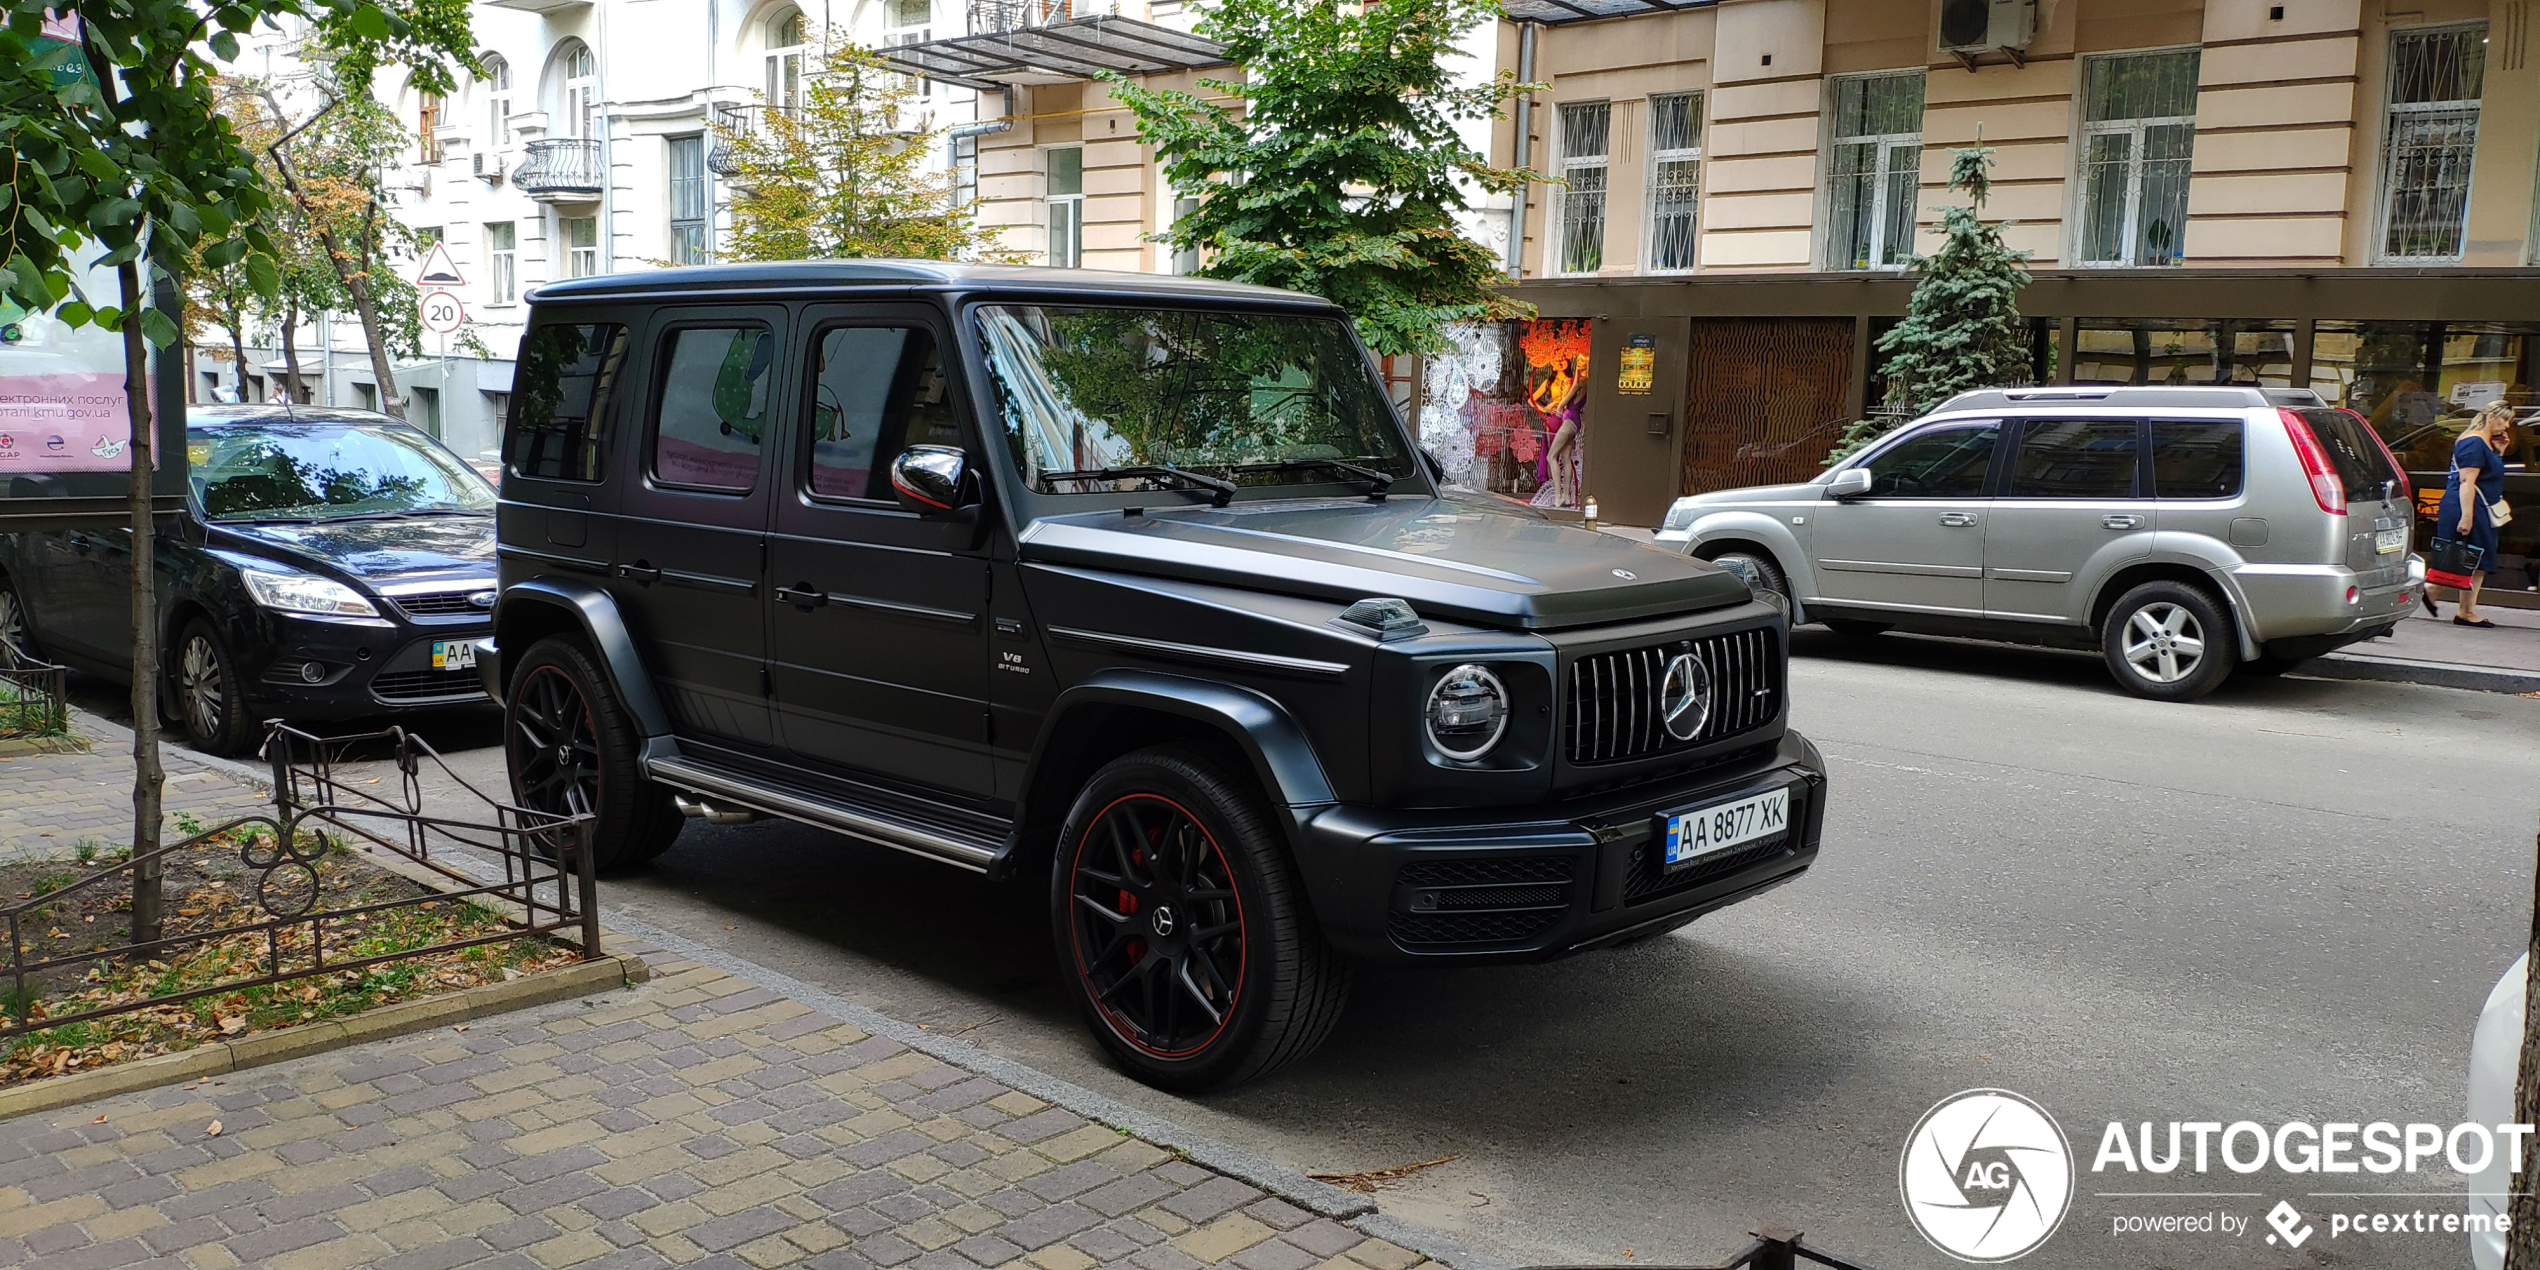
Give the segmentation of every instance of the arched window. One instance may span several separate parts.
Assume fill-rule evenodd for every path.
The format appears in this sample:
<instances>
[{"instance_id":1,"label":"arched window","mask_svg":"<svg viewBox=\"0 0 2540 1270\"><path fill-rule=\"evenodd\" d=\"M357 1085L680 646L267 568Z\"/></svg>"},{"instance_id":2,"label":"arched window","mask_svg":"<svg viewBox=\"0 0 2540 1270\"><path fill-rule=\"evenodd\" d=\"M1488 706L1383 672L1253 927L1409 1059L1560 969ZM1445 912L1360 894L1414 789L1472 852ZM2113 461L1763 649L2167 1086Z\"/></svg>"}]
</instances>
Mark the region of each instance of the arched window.
<instances>
[{"instance_id":1,"label":"arched window","mask_svg":"<svg viewBox=\"0 0 2540 1270\"><path fill-rule=\"evenodd\" d=\"M806 22L799 9L787 8L769 19L766 29L766 99L771 106L788 111L798 110L802 102L802 79L807 40Z\"/></svg>"},{"instance_id":2,"label":"arched window","mask_svg":"<svg viewBox=\"0 0 2540 1270\"><path fill-rule=\"evenodd\" d=\"M561 58L562 88L556 125L566 136L585 138L597 137L598 108L596 60L587 45L575 41Z\"/></svg>"},{"instance_id":3,"label":"arched window","mask_svg":"<svg viewBox=\"0 0 2540 1270\"><path fill-rule=\"evenodd\" d=\"M508 117L513 113L512 96L512 74L507 61L496 55L488 55L482 60L483 72L479 82L484 87L488 123L487 148L507 147L513 139Z\"/></svg>"}]
</instances>

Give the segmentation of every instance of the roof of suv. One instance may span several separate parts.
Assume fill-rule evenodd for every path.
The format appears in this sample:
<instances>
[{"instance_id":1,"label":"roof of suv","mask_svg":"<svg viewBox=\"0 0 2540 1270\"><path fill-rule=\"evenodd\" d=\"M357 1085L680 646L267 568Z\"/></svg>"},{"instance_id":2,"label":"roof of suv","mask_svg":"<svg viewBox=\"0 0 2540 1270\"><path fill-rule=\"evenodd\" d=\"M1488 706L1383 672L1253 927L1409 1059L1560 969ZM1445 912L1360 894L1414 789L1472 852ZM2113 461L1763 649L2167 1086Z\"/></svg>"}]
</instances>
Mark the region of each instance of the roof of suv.
<instances>
[{"instance_id":1,"label":"roof of suv","mask_svg":"<svg viewBox=\"0 0 2540 1270\"><path fill-rule=\"evenodd\" d=\"M1047 293L1053 296L1097 296L1171 300L1237 301L1331 308L1327 300L1287 290L1206 279L1097 270L896 259L844 259L679 267L560 280L534 289L529 298L541 301L653 295L668 292L744 290L811 291L839 288L962 289Z\"/></svg>"},{"instance_id":2,"label":"roof of suv","mask_svg":"<svg viewBox=\"0 0 2540 1270\"><path fill-rule=\"evenodd\" d=\"M1930 413L2001 410L2058 405L2145 409L2318 408L2325 404L2313 390L2226 386L2069 386L1976 390L1953 397Z\"/></svg>"}]
</instances>

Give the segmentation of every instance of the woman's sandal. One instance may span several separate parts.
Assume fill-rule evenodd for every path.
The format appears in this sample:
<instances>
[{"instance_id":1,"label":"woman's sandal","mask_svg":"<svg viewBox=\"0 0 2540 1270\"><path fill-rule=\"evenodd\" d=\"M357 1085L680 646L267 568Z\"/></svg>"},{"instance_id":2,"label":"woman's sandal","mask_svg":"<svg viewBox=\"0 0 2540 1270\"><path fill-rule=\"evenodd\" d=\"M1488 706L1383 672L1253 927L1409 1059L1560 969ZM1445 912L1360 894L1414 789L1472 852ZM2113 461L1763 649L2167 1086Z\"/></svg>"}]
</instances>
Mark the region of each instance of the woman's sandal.
<instances>
[{"instance_id":1,"label":"woman's sandal","mask_svg":"<svg viewBox=\"0 0 2540 1270\"><path fill-rule=\"evenodd\" d=\"M2488 629L2493 629L2497 625L2491 620L2482 619L2473 620L2455 616L2452 620L2453 624L2461 626Z\"/></svg>"}]
</instances>

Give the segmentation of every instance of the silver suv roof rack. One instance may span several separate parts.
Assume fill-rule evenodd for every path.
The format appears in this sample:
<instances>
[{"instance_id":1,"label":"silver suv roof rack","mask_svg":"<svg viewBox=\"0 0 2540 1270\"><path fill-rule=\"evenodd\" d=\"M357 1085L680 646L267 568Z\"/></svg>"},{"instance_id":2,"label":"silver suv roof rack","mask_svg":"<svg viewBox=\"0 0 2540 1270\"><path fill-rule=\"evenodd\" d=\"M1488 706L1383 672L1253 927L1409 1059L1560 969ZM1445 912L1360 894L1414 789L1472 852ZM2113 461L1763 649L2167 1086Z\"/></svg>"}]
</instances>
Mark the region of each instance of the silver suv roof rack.
<instances>
[{"instance_id":1,"label":"silver suv roof rack","mask_svg":"<svg viewBox=\"0 0 2540 1270\"><path fill-rule=\"evenodd\" d=\"M1952 398L1932 412L2000 410L2024 406L2067 404L2101 407L2151 409L2281 407L2314 408L2325 405L2319 396L2309 389L2228 386L2090 386L2086 385L1974 390Z\"/></svg>"}]
</instances>

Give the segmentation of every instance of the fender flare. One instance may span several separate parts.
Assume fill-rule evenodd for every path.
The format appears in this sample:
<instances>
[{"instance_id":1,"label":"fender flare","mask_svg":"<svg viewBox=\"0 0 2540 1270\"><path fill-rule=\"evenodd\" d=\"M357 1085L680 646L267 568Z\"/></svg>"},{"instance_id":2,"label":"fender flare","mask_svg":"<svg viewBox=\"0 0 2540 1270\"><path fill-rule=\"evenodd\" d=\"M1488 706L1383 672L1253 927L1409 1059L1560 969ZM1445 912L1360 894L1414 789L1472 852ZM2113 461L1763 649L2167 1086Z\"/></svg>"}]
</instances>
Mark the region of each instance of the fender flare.
<instances>
[{"instance_id":1,"label":"fender flare","mask_svg":"<svg viewBox=\"0 0 2540 1270\"><path fill-rule=\"evenodd\" d=\"M611 680L621 705L647 738L667 737L672 733L668 715L649 677L632 636L613 598L603 588L587 583L542 576L503 587L493 619L498 636L511 616L531 607L561 613L577 628ZM511 659L527 650L498 647L500 683L508 686Z\"/></svg>"},{"instance_id":2,"label":"fender flare","mask_svg":"<svg viewBox=\"0 0 2540 1270\"><path fill-rule=\"evenodd\" d=\"M1271 801L1290 808L1327 805L1339 801L1302 726L1282 706L1262 694L1220 682L1141 670L1106 669L1062 691L1048 711L1023 778L1022 790L1033 791L1049 757L1053 742L1073 714L1085 707L1111 705L1151 710L1193 720L1221 733L1245 755Z\"/></svg>"},{"instance_id":3,"label":"fender flare","mask_svg":"<svg viewBox=\"0 0 2540 1270\"><path fill-rule=\"evenodd\" d=\"M2093 616L2116 598L2112 580L2127 569L2147 564L2170 565L2204 574L2233 624L2242 659L2255 659L2263 654L2263 642L2255 632L2249 599L2238 581L2236 569L2247 561L2236 552L2214 550L2211 544L2197 541L2177 542L2156 531L2152 552L2105 573L2095 582L2084 613Z\"/></svg>"},{"instance_id":4,"label":"fender flare","mask_svg":"<svg viewBox=\"0 0 2540 1270\"><path fill-rule=\"evenodd\" d=\"M1774 516L1747 510L1732 510L1699 517L1687 526L1686 554L1698 556L1703 548L1718 540L1735 538L1755 541L1771 552L1782 570L1792 601L1791 625L1806 623L1805 608L1818 586L1813 562L1786 527Z\"/></svg>"}]
</instances>

